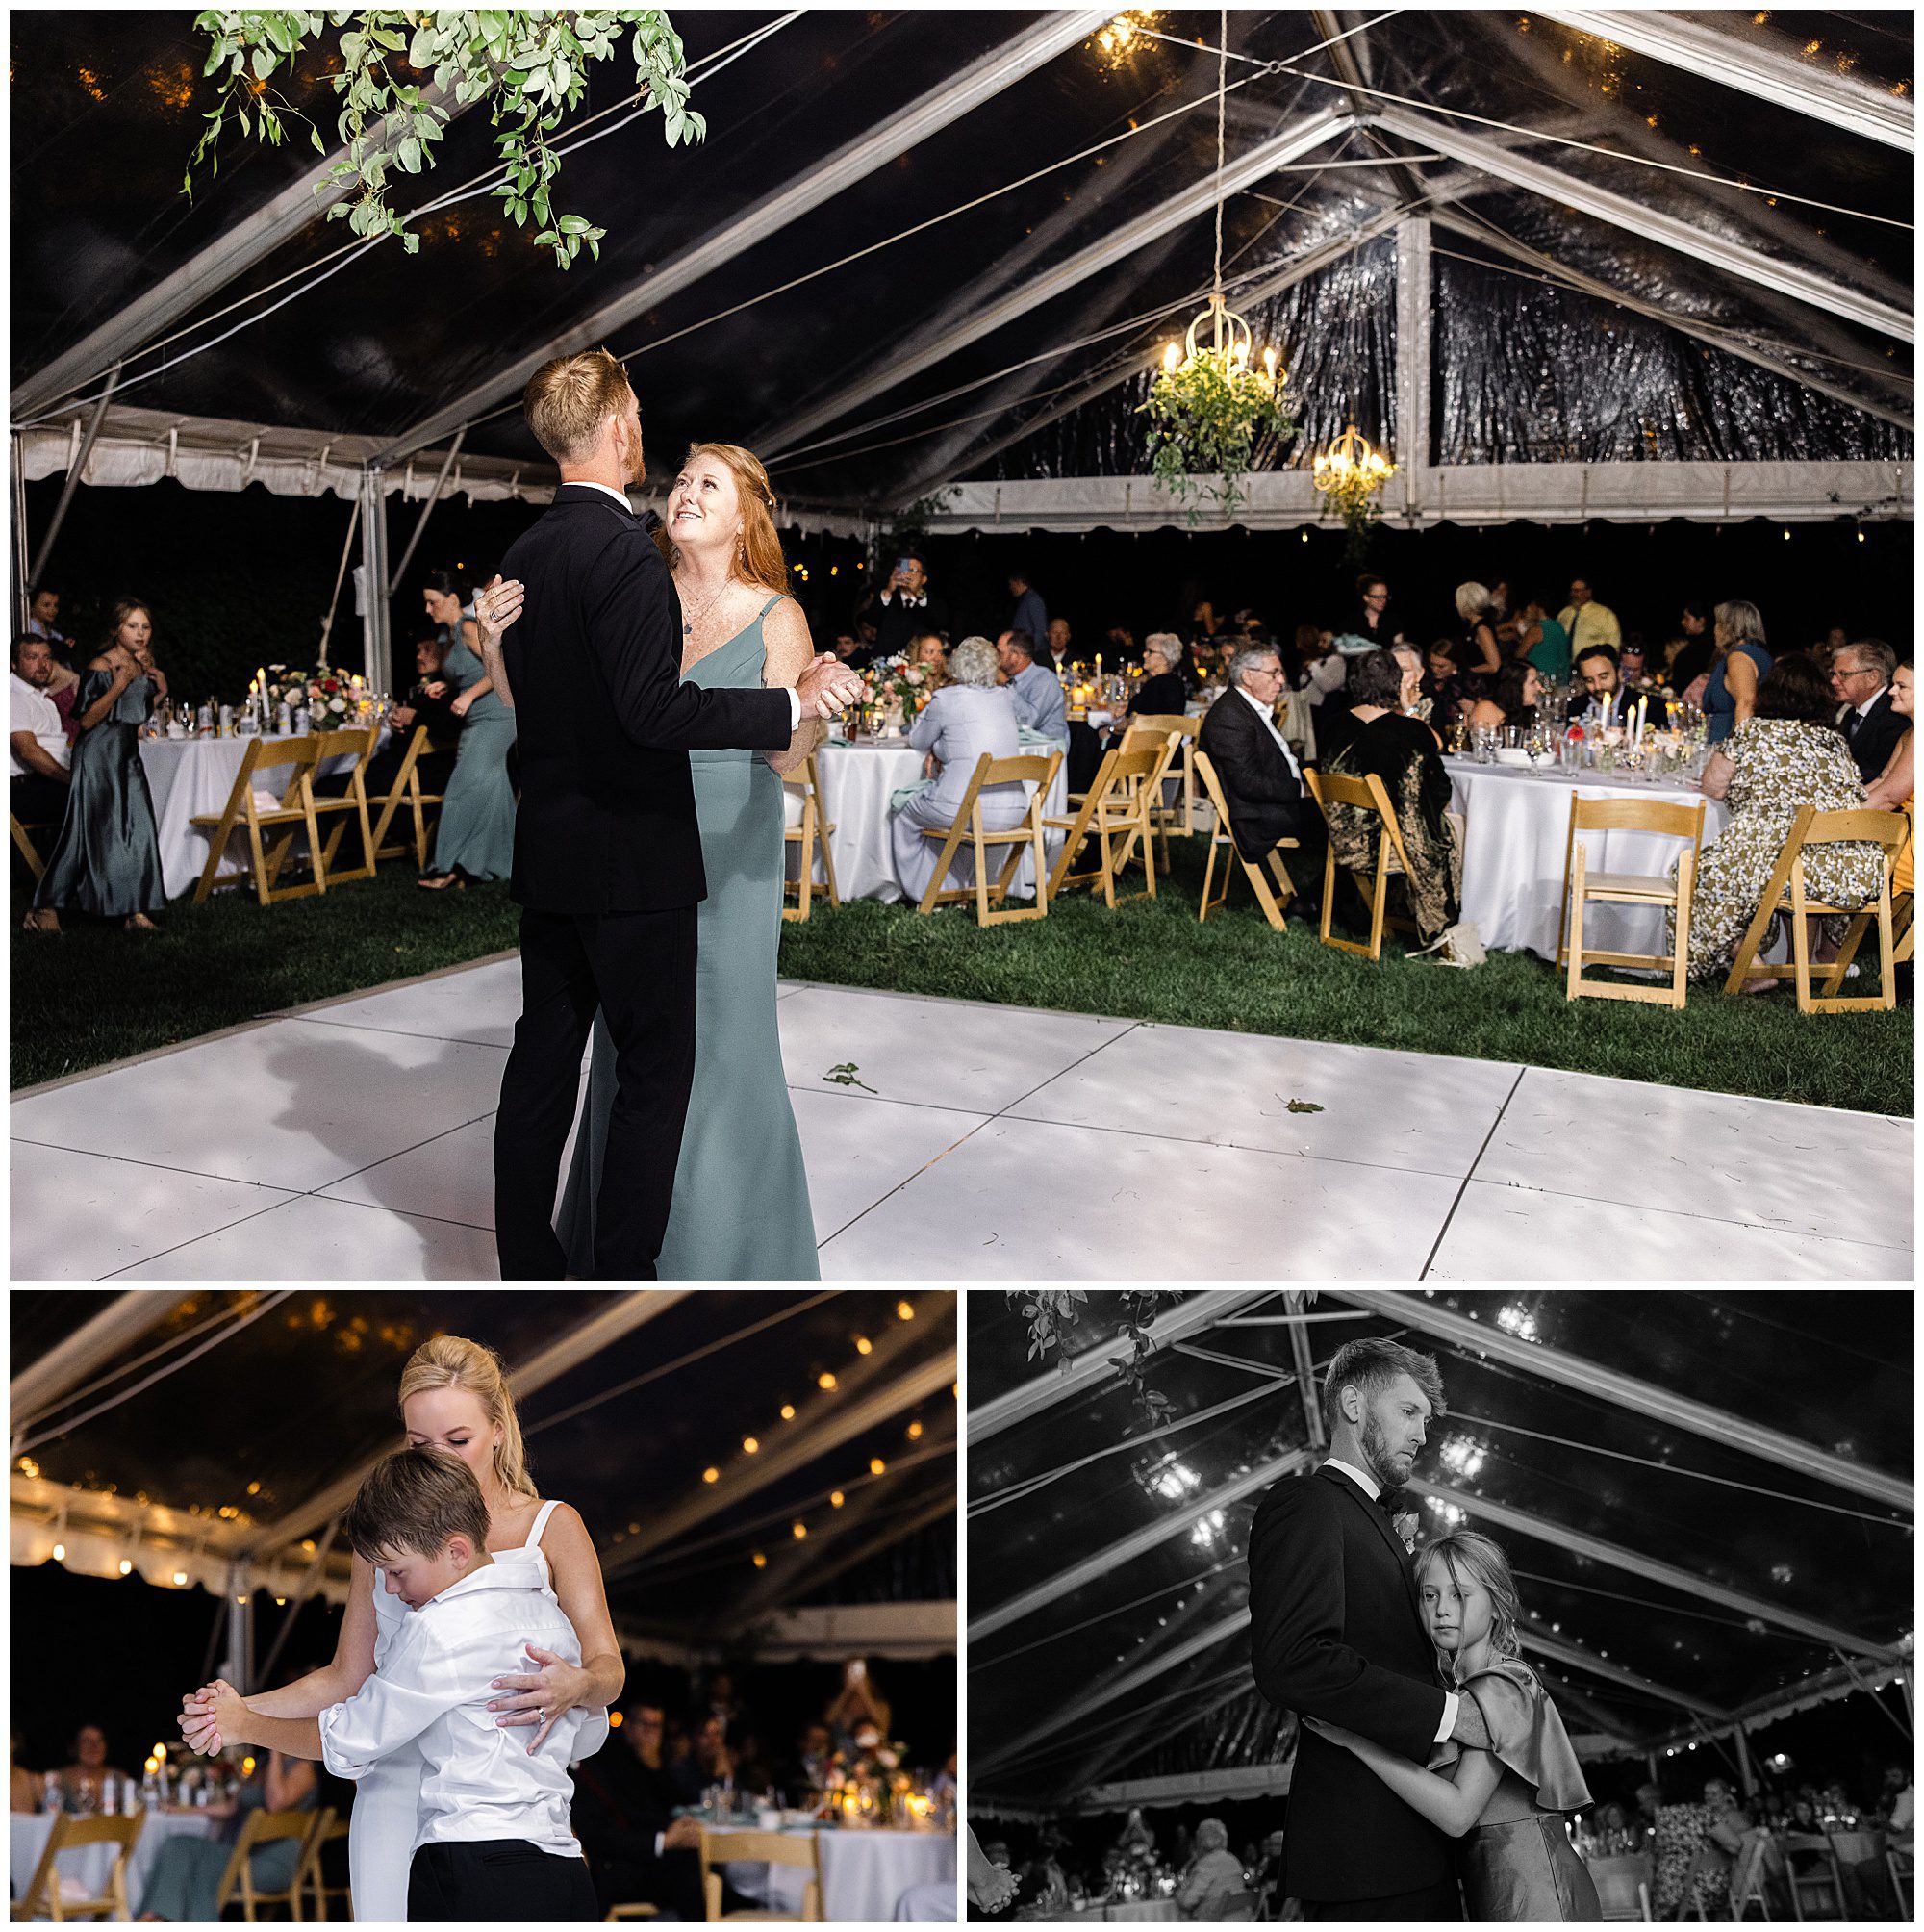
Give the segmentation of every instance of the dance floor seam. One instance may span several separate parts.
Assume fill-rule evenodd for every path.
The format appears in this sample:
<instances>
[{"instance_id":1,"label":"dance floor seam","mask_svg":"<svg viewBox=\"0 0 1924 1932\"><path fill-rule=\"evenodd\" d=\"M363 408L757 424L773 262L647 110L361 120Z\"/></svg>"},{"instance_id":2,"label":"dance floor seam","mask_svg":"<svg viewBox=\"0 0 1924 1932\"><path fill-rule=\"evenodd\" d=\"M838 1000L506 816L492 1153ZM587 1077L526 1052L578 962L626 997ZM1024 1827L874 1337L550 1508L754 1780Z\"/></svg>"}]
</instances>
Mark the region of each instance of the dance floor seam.
<instances>
[{"instance_id":1,"label":"dance floor seam","mask_svg":"<svg viewBox=\"0 0 1924 1932\"><path fill-rule=\"evenodd\" d=\"M1785 1281L1908 1280L1912 1275L1912 1122L1495 1062L788 981L777 1004L786 1084L804 1150L824 1281L1456 1280ZM287 1014L13 1098L11 1246L13 1280L486 1280L494 1275L492 1140L501 1068L519 1005L519 967L511 957ZM1827 1178L1853 1175L1848 1199Z\"/></svg>"}]
</instances>

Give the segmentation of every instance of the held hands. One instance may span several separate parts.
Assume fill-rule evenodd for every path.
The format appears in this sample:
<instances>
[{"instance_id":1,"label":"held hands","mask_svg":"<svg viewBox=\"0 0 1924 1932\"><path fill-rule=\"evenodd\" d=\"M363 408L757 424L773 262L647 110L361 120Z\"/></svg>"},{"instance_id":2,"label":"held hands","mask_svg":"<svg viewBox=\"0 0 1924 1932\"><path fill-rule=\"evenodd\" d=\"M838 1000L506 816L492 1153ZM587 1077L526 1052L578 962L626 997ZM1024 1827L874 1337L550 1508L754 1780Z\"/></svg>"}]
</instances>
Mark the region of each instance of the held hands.
<instances>
[{"instance_id":1,"label":"held hands","mask_svg":"<svg viewBox=\"0 0 1924 1932\"><path fill-rule=\"evenodd\" d=\"M840 714L859 694L862 688L862 675L842 663L832 651L818 655L799 680L797 689L803 719L830 719Z\"/></svg>"},{"instance_id":2,"label":"held hands","mask_svg":"<svg viewBox=\"0 0 1924 1932\"><path fill-rule=\"evenodd\" d=\"M579 1703L588 1687L588 1673L559 1657L528 1644L525 1653L542 1667L531 1674L500 1677L493 1681L493 1689L514 1693L493 1700L487 1708L501 1714L496 1720L500 1727L539 1726L527 1749L530 1756L542 1745L557 1719Z\"/></svg>"},{"instance_id":3,"label":"held hands","mask_svg":"<svg viewBox=\"0 0 1924 1932\"><path fill-rule=\"evenodd\" d=\"M205 1755L212 1756L226 1745L245 1742L247 1707L237 1690L225 1680L216 1680L194 1694L202 1710L210 1717L214 1736L210 1746L195 1746Z\"/></svg>"},{"instance_id":4,"label":"held hands","mask_svg":"<svg viewBox=\"0 0 1924 1932\"><path fill-rule=\"evenodd\" d=\"M999 1864L990 1866L986 1873L973 1877L970 1888L973 1901L981 1910L992 1913L999 1912L1013 1901L1019 1889L1019 1882L1007 1867Z\"/></svg>"},{"instance_id":5,"label":"held hands","mask_svg":"<svg viewBox=\"0 0 1924 1932\"><path fill-rule=\"evenodd\" d=\"M197 1755L216 1756L222 1747L222 1741L214 1718L212 1707L215 1686L206 1686L183 1699L180 1728L183 1742Z\"/></svg>"},{"instance_id":6,"label":"held hands","mask_svg":"<svg viewBox=\"0 0 1924 1932\"><path fill-rule=\"evenodd\" d=\"M524 586L518 580L503 581L497 573L475 597L474 609L480 640L484 648L498 644L503 634L520 615L525 596Z\"/></svg>"}]
</instances>

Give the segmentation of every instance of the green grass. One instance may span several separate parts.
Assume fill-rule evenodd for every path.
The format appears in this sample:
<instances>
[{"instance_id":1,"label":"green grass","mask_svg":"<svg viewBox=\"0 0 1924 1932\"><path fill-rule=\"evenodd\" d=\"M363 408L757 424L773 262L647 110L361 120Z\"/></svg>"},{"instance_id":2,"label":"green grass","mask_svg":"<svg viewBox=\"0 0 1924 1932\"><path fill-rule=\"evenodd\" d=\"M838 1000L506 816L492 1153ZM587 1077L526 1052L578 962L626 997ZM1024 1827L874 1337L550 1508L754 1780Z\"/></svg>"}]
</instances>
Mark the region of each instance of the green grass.
<instances>
[{"instance_id":1,"label":"green grass","mask_svg":"<svg viewBox=\"0 0 1924 1932\"><path fill-rule=\"evenodd\" d=\"M1908 1116L1913 1111L1912 1012L1800 1016L1788 992L1744 1000L1693 988L1685 1011L1595 1000L1567 1004L1550 967L1525 954L1493 954L1483 967L1462 972L1409 957L1392 942L1378 964L1323 948L1300 921L1279 937L1259 917L1239 874L1229 906L1202 927L1196 919L1204 845L1194 839L1174 842L1175 871L1154 902L1133 897L1111 913L1087 893L1067 894L1043 920L980 930L962 907L923 920L908 907L858 901L783 928L781 972L796 979L1246 1031L1485 1058ZM23 1086L217 1030L260 1015L483 957L515 945L517 914L501 885L434 896L415 889L411 869L390 864L376 880L266 910L235 892L172 905L157 937L78 926L55 940L18 931L25 898L14 892L12 1085Z\"/></svg>"}]
</instances>

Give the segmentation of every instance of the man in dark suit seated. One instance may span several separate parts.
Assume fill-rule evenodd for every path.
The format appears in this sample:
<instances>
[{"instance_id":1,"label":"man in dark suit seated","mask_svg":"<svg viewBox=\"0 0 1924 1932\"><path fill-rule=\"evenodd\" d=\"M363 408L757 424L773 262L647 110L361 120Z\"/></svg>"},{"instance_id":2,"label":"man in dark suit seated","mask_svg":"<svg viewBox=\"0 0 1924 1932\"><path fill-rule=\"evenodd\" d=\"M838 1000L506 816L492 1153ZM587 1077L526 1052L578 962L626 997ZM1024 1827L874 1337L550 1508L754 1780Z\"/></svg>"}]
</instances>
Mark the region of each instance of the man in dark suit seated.
<instances>
[{"instance_id":1,"label":"man in dark suit seated","mask_svg":"<svg viewBox=\"0 0 1924 1932\"><path fill-rule=\"evenodd\" d=\"M615 1904L647 1902L671 1911L686 1921L705 1919L698 1864L700 1829L696 1819L673 1817L675 1800L663 1761L665 1713L662 1705L642 1699L627 1708L621 1728L602 1750L573 1768L572 1824L586 1854L597 1898L605 1914Z\"/></svg>"},{"instance_id":2,"label":"man in dark suit seated","mask_svg":"<svg viewBox=\"0 0 1924 1932\"><path fill-rule=\"evenodd\" d=\"M390 738L368 763L363 783L370 801L391 794L418 726L426 726L431 736L415 768L424 795L443 796L454 766L462 721L450 709L456 692L441 674L446 647L443 640L429 636L415 644L416 681L403 701L389 713ZM344 796L349 780L345 772L316 778L315 789L320 795Z\"/></svg>"},{"instance_id":3,"label":"man in dark suit seated","mask_svg":"<svg viewBox=\"0 0 1924 1932\"><path fill-rule=\"evenodd\" d=\"M1328 827L1303 781L1298 762L1274 721L1273 707L1285 687L1280 659L1275 646L1252 645L1238 650L1228 665L1228 689L1212 704L1200 729L1199 746L1215 767L1228 810L1229 829L1240 854L1253 864L1265 865L1280 885L1290 880L1299 886L1296 910L1304 917L1319 913ZM1300 846L1287 866L1277 842L1290 837Z\"/></svg>"},{"instance_id":4,"label":"man in dark suit seated","mask_svg":"<svg viewBox=\"0 0 1924 1932\"><path fill-rule=\"evenodd\" d=\"M1890 684L1897 657L1889 645L1879 639L1863 639L1845 646L1833 654L1830 675L1831 690L1842 708L1837 719L1862 780L1867 784L1879 777L1911 723L1892 709Z\"/></svg>"}]
</instances>

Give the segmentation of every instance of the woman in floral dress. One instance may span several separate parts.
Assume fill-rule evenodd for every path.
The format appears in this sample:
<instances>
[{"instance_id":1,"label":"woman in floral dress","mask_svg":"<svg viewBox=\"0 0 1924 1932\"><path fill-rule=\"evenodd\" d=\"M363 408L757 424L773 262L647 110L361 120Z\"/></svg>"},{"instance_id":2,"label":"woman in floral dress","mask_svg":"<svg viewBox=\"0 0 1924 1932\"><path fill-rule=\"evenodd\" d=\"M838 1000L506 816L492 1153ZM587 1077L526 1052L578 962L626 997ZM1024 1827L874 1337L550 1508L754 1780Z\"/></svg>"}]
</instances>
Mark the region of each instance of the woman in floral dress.
<instances>
[{"instance_id":1,"label":"woman in floral dress","mask_svg":"<svg viewBox=\"0 0 1924 1932\"><path fill-rule=\"evenodd\" d=\"M1798 810L1808 803L1823 811L1862 808L1865 792L1843 737L1830 721L1835 708L1821 672L1803 655L1790 655L1772 667L1759 685L1755 711L1713 753L1702 780L1708 796L1724 800L1733 814L1726 827L1703 852L1697 874L1688 942L1689 977L1716 980L1728 974L1783 851ZM1805 855L1806 891L1823 902L1852 909L1871 903L1881 888L1883 854L1876 845L1855 842L1812 848ZM1828 917L1814 956L1834 957L1848 920ZM1761 975L1746 981L1745 991L1763 991L1778 982Z\"/></svg>"}]
</instances>

